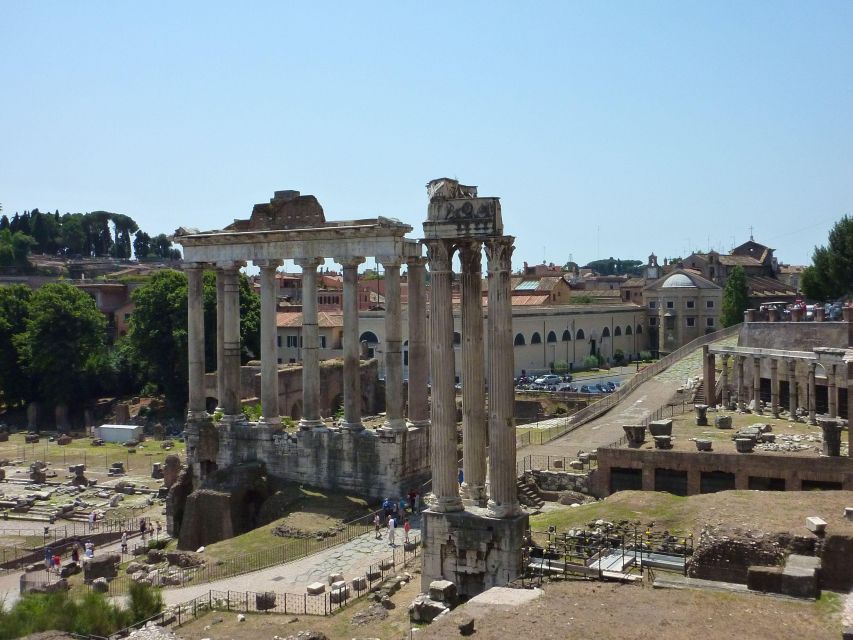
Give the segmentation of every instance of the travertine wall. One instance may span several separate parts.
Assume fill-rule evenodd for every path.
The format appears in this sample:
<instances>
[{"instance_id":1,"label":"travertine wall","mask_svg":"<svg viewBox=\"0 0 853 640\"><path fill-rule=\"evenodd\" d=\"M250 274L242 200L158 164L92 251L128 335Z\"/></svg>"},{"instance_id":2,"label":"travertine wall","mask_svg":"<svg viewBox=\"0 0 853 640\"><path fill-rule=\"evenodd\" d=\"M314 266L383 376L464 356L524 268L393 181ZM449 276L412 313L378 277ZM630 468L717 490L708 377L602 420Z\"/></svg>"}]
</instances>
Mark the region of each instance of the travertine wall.
<instances>
[{"instance_id":1,"label":"travertine wall","mask_svg":"<svg viewBox=\"0 0 853 640\"><path fill-rule=\"evenodd\" d=\"M738 346L745 347L784 350L809 351L816 347L837 347L842 348L853 346L853 323L843 322L746 322L742 324L738 340Z\"/></svg>"}]
</instances>

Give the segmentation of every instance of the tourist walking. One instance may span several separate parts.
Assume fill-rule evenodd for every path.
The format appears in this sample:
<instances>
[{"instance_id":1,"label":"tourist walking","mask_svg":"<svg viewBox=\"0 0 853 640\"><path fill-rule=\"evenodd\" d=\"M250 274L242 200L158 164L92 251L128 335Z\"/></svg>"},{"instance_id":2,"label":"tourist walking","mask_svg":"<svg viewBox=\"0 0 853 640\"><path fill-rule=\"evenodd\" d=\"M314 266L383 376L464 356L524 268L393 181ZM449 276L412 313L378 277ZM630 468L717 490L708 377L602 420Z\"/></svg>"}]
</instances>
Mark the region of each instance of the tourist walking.
<instances>
[{"instance_id":1,"label":"tourist walking","mask_svg":"<svg viewBox=\"0 0 853 640\"><path fill-rule=\"evenodd\" d=\"M96 515L94 511L91 511L88 517L89 527L89 531L94 531Z\"/></svg>"},{"instance_id":2,"label":"tourist walking","mask_svg":"<svg viewBox=\"0 0 853 640\"><path fill-rule=\"evenodd\" d=\"M122 532L121 541L121 554L128 554L128 536L126 530Z\"/></svg>"},{"instance_id":3,"label":"tourist walking","mask_svg":"<svg viewBox=\"0 0 853 640\"><path fill-rule=\"evenodd\" d=\"M409 534L411 527L409 520L410 519L405 519L403 527L404 533L404 543L408 544L409 542Z\"/></svg>"},{"instance_id":4,"label":"tourist walking","mask_svg":"<svg viewBox=\"0 0 853 640\"><path fill-rule=\"evenodd\" d=\"M392 547L395 546L395 534L396 522L393 516L388 519L388 535L389 543Z\"/></svg>"},{"instance_id":5,"label":"tourist walking","mask_svg":"<svg viewBox=\"0 0 853 640\"><path fill-rule=\"evenodd\" d=\"M53 558L53 553L51 547L45 547L45 553L44 557L45 571L49 571L51 567Z\"/></svg>"},{"instance_id":6,"label":"tourist walking","mask_svg":"<svg viewBox=\"0 0 853 640\"><path fill-rule=\"evenodd\" d=\"M71 560L75 563L79 563L80 559L80 548L78 542L74 542L71 553Z\"/></svg>"},{"instance_id":7,"label":"tourist walking","mask_svg":"<svg viewBox=\"0 0 853 640\"><path fill-rule=\"evenodd\" d=\"M143 542L145 542L147 530L147 526L146 519L144 518L140 518L140 531Z\"/></svg>"},{"instance_id":8,"label":"tourist walking","mask_svg":"<svg viewBox=\"0 0 853 640\"><path fill-rule=\"evenodd\" d=\"M380 517L377 512L374 517L375 539L381 539L381 521Z\"/></svg>"},{"instance_id":9,"label":"tourist walking","mask_svg":"<svg viewBox=\"0 0 853 640\"><path fill-rule=\"evenodd\" d=\"M414 504L413 513L417 513L419 512L420 504L419 506L420 500L420 494L416 492L414 496Z\"/></svg>"}]
</instances>

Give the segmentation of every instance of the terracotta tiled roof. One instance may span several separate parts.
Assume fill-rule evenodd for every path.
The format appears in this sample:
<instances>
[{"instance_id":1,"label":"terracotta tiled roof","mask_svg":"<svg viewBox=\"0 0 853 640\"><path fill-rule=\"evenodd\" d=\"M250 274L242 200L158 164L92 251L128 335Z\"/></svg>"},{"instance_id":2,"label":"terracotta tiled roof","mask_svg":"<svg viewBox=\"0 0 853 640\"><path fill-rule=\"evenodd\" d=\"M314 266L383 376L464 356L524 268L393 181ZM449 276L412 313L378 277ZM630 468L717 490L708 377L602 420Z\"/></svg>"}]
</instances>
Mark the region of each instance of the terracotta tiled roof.
<instances>
[{"instance_id":1,"label":"terracotta tiled roof","mask_svg":"<svg viewBox=\"0 0 853 640\"><path fill-rule=\"evenodd\" d=\"M622 284L623 287L641 287L646 284L646 280L644 278L634 277L636 278L631 278L623 283Z\"/></svg>"},{"instance_id":2,"label":"terracotta tiled roof","mask_svg":"<svg viewBox=\"0 0 853 640\"><path fill-rule=\"evenodd\" d=\"M750 256L726 255L719 255L719 263L728 266L734 266L738 265L743 266L762 266L762 263L758 260Z\"/></svg>"},{"instance_id":3,"label":"terracotta tiled roof","mask_svg":"<svg viewBox=\"0 0 853 640\"><path fill-rule=\"evenodd\" d=\"M752 276L746 278L749 296L754 298L767 297L771 298L797 295L797 290L785 283L774 278L762 276Z\"/></svg>"}]
</instances>

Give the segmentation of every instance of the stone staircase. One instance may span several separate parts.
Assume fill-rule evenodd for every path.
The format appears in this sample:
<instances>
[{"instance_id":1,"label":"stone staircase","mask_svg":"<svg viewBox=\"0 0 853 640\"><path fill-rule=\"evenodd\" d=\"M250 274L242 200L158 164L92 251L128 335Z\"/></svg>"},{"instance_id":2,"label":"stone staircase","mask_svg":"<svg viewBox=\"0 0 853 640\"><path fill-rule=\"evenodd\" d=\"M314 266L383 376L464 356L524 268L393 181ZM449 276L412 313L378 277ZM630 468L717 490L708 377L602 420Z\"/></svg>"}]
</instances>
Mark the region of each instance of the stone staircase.
<instances>
[{"instance_id":1,"label":"stone staircase","mask_svg":"<svg viewBox=\"0 0 853 640\"><path fill-rule=\"evenodd\" d=\"M526 481L523 477L517 479L517 486L519 502L523 505L533 508L540 509L544 506L544 501L540 496L538 488L535 483Z\"/></svg>"}]
</instances>

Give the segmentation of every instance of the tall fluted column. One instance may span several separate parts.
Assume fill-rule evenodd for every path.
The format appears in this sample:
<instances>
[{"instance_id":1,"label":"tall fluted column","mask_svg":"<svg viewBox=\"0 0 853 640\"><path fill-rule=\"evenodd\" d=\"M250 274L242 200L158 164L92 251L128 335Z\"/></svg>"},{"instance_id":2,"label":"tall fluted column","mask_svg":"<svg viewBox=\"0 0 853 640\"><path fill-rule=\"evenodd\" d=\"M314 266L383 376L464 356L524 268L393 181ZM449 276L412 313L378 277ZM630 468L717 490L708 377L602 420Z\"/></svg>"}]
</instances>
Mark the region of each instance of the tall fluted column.
<instances>
[{"instance_id":1,"label":"tall fluted column","mask_svg":"<svg viewBox=\"0 0 853 640\"><path fill-rule=\"evenodd\" d=\"M711 353L708 345L703 345L703 380L705 399L705 404L711 407L716 407L716 369L715 354Z\"/></svg>"},{"instance_id":2,"label":"tall fluted column","mask_svg":"<svg viewBox=\"0 0 853 640\"><path fill-rule=\"evenodd\" d=\"M278 375L277 324L276 320L277 304L276 281L276 270L283 263L279 260L257 260L254 264L260 268L261 296L260 348L261 354L261 401L262 415L259 422L271 426L281 424L279 405Z\"/></svg>"},{"instance_id":3,"label":"tall fluted column","mask_svg":"<svg viewBox=\"0 0 853 640\"><path fill-rule=\"evenodd\" d=\"M770 367L771 399L771 413L774 418L779 418L779 388L778 365L777 359L773 358L769 361Z\"/></svg>"},{"instance_id":4,"label":"tall fluted column","mask_svg":"<svg viewBox=\"0 0 853 640\"><path fill-rule=\"evenodd\" d=\"M409 350L408 371L408 422L411 427L429 426L428 378L429 372L429 364L426 335L427 312L426 307L425 271L426 259L422 257L414 257L407 260Z\"/></svg>"},{"instance_id":5,"label":"tall fluted column","mask_svg":"<svg viewBox=\"0 0 853 640\"><path fill-rule=\"evenodd\" d=\"M838 400L836 376L837 367L834 363L825 367L827 378L828 410L829 416L836 419L837 415Z\"/></svg>"},{"instance_id":6,"label":"tall fluted column","mask_svg":"<svg viewBox=\"0 0 853 640\"><path fill-rule=\"evenodd\" d=\"M463 429L463 482L460 490L463 500L479 506L485 506L487 423L485 411L485 398L482 291L481 261L482 245L480 241L473 240L462 243L460 247L462 308L462 361Z\"/></svg>"},{"instance_id":7,"label":"tall fluted column","mask_svg":"<svg viewBox=\"0 0 853 640\"><path fill-rule=\"evenodd\" d=\"M763 413L761 406L760 384L761 382L761 362L760 358L753 358L753 389L754 409L754 413L760 415Z\"/></svg>"},{"instance_id":8,"label":"tall fluted column","mask_svg":"<svg viewBox=\"0 0 853 640\"><path fill-rule=\"evenodd\" d=\"M746 407L746 398L745 369L745 356L739 356L736 356L737 372L737 394L738 410L745 411Z\"/></svg>"},{"instance_id":9,"label":"tall fluted column","mask_svg":"<svg viewBox=\"0 0 853 640\"><path fill-rule=\"evenodd\" d=\"M221 265L223 271L224 325L223 336L224 342L223 377L224 389L222 406L224 414L222 420L231 422L243 420L243 415L241 406L240 379L240 317L239 294L239 269L242 263L235 262Z\"/></svg>"},{"instance_id":10,"label":"tall fluted column","mask_svg":"<svg viewBox=\"0 0 853 640\"><path fill-rule=\"evenodd\" d=\"M808 401L809 423L813 425L817 424L816 419L816 399L815 378L816 362L809 362L808 367Z\"/></svg>"},{"instance_id":11,"label":"tall fluted column","mask_svg":"<svg viewBox=\"0 0 853 640\"><path fill-rule=\"evenodd\" d=\"M721 401L723 408L728 409L729 403L728 371L729 355L723 354L721 358L722 362L721 377L721 384L722 388L721 395Z\"/></svg>"},{"instance_id":12,"label":"tall fluted column","mask_svg":"<svg viewBox=\"0 0 853 640\"><path fill-rule=\"evenodd\" d=\"M225 374L225 368L224 363L225 359L224 350L225 303L224 284L225 280L224 271L220 268L216 268L216 367L217 397L217 411L223 411L224 402L225 384L224 380Z\"/></svg>"},{"instance_id":13,"label":"tall fluted column","mask_svg":"<svg viewBox=\"0 0 853 640\"><path fill-rule=\"evenodd\" d=\"M324 258L309 258L296 260L296 264L302 268L302 296L303 316L302 339L302 415L299 425L301 429L310 429L324 426L320 413L320 388L319 341L317 287L317 267L324 263Z\"/></svg>"},{"instance_id":14,"label":"tall fluted column","mask_svg":"<svg viewBox=\"0 0 853 640\"><path fill-rule=\"evenodd\" d=\"M385 383L386 415L385 428L395 431L405 431L407 427L404 415L403 380L402 369L402 317L400 275L400 257L379 257L378 261L383 265L385 272Z\"/></svg>"},{"instance_id":15,"label":"tall fluted column","mask_svg":"<svg viewBox=\"0 0 853 640\"><path fill-rule=\"evenodd\" d=\"M798 394L796 372L796 360L792 359L786 361L787 367L787 374L789 398L789 411L792 420L796 417Z\"/></svg>"},{"instance_id":16,"label":"tall fluted column","mask_svg":"<svg viewBox=\"0 0 853 640\"><path fill-rule=\"evenodd\" d=\"M334 259L343 266L343 293L344 329L343 340L344 362L344 422L341 426L346 429L353 431L359 431L364 429L361 418L360 355L358 301L358 265L364 262L364 257L345 257Z\"/></svg>"},{"instance_id":17,"label":"tall fluted column","mask_svg":"<svg viewBox=\"0 0 853 640\"><path fill-rule=\"evenodd\" d=\"M187 420L195 420L207 418L205 397L206 399L204 378L205 370L204 339L203 266L201 265L192 265L185 268L188 281L188 298L187 302L188 326L187 340L188 344L188 409Z\"/></svg>"},{"instance_id":18,"label":"tall fluted column","mask_svg":"<svg viewBox=\"0 0 853 640\"><path fill-rule=\"evenodd\" d=\"M511 288L510 284L511 264L514 237L509 236L486 240L489 278L488 283L488 351L489 423L489 471L490 485L488 505L489 513L494 517L510 517L519 514L516 480L516 438L514 422L514 371Z\"/></svg>"},{"instance_id":19,"label":"tall fluted column","mask_svg":"<svg viewBox=\"0 0 853 640\"><path fill-rule=\"evenodd\" d=\"M433 510L441 512L459 511L464 508L458 493L458 467L455 386L455 369L453 345L452 280L452 246L448 240L427 240L426 244L428 249L431 280L430 305L430 337L431 411L430 446L432 469L433 491L436 498Z\"/></svg>"}]
</instances>

